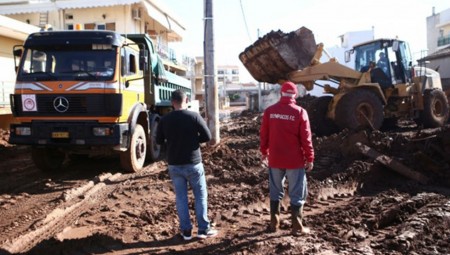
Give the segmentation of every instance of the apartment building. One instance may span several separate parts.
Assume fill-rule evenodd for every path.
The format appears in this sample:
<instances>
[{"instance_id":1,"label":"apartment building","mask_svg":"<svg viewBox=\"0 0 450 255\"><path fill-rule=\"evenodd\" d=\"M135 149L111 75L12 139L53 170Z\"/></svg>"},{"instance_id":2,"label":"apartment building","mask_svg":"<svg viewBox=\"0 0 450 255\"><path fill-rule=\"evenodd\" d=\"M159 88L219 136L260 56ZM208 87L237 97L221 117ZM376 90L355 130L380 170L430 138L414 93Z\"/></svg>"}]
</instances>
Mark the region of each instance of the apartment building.
<instances>
[{"instance_id":1,"label":"apartment building","mask_svg":"<svg viewBox=\"0 0 450 255\"><path fill-rule=\"evenodd\" d=\"M433 69L437 70L440 74L442 82L444 89L450 88L450 8L443 11L439 13L436 13L433 7L431 16L427 17L427 41L428 55L422 59L418 60L421 64Z\"/></svg>"},{"instance_id":2,"label":"apartment building","mask_svg":"<svg viewBox=\"0 0 450 255\"><path fill-rule=\"evenodd\" d=\"M88 0L5 0L0 3L0 14L19 21L45 29L62 30L73 30L77 29L92 30L111 30L125 34L148 33L153 40L156 48L167 70L182 76L187 76L191 68L193 68L193 59L186 56L181 57L172 49L168 46L172 42L178 42L182 41L185 28L177 18L157 0L100 0L96 1Z\"/></svg>"}]
</instances>

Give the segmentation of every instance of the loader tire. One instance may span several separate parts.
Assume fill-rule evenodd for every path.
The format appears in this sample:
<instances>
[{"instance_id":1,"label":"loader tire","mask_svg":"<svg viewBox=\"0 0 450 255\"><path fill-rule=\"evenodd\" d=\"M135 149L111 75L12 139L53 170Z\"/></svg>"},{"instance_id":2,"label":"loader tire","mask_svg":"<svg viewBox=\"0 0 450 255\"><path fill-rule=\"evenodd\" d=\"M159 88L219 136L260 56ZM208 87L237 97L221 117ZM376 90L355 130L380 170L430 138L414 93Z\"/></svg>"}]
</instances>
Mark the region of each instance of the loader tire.
<instances>
[{"instance_id":1,"label":"loader tire","mask_svg":"<svg viewBox=\"0 0 450 255\"><path fill-rule=\"evenodd\" d=\"M340 99L336 107L336 114L335 120L338 126L343 129L346 128L352 130L367 128L378 130L381 126L384 118L383 107L382 103L376 94L372 93L370 90L360 89L356 89L349 92Z\"/></svg>"},{"instance_id":2,"label":"loader tire","mask_svg":"<svg viewBox=\"0 0 450 255\"><path fill-rule=\"evenodd\" d=\"M424 109L421 113L421 122L425 128L432 128L441 127L445 125L449 117L449 107L447 98L444 92L438 89L430 90L425 92L424 97Z\"/></svg>"},{"instance_id":3,"label":"loader tire","mask_svg":"<svg viewBox=\"0 0 450 255\"><path fill-rule=\"evenodd\" d=\"M338 132L339 129L335 122L327 117L328 107L330 103L333 98L332 96L323 96L314 99L311 103L306 110L307 110L310 122L311 129L313 133L317 136L327 136Z\"/></svg>"},{"instance_id":4,"label":"loader tire","mask_svg":"<svg viewBox=\"0 0 450 255\"><path fill-rule=\"evenodd\" d=\"M136 124L134 131L131 136L130 146L128 150L120 153L120 159L121 165L123 169L129 172L137 172L143 168L145 162L147 147L147 141L144 129L140 124Z\"/></svg>"},{"instance_id":5,"label":"loader tire","mask_svg":"<svg viewBox=\"0 0 450 255\"><path fill-rule=\"evenodd\" d=\"M61 168L65 159L65 153L56 149L46 148L39 148L33 147L32 150L32 159L37 168L44 172L55 172Z\"/></svg>"}]
</instances>

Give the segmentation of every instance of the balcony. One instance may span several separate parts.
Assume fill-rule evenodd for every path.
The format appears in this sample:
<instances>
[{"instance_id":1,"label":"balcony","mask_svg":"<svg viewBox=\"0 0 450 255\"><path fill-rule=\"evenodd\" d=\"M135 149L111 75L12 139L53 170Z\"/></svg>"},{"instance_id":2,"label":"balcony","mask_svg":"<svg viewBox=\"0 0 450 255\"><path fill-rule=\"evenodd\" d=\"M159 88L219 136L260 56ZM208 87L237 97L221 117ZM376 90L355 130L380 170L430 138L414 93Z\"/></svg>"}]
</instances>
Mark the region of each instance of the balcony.
<instances>
[{"instance_id":1,"label":"balcony","mask_svg":"<svg viewBox=\"0 0 450 255\"><path fill-rule=\"evenodd\" d=\"M443 36L438 38L437 45L438 47L443 46L450 44L450 35L446 35L448 36Z\"/></svg>"}]
</instances>

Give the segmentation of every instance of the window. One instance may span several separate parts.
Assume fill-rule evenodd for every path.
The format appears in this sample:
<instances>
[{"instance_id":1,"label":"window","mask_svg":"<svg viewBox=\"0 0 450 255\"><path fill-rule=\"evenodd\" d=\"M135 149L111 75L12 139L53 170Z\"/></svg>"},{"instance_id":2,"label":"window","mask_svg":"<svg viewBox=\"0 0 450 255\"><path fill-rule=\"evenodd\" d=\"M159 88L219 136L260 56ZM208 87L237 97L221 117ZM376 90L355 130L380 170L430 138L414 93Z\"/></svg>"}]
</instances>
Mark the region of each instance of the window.
<instances>
[{"instance_id":1,"label":"window","mask_svg":"<svg viewBox=\"0 0 450 255\"><path fill-rule=\"evenodd\" d=\"M104 24L97 24L97 30L106 30L106 25Z\"/></svg>"},{"instance_id":2,"label":"window","mask_svg":"<svg viewBox=\"0 0 450 255\"><path fill-rule=\"evenodd\" d=\"M129 57L129 73L131 74L135 74L136 72L136 56L134 54L130 54Z\"/></svg>"},{"instance_id":3,"label":"window","mask_svg":"<svg viewBox=\"0 0 450 255\"><path fill-rule=\"evenodd\" d=\"M106 30L115 31L116 29L115 23L106 23Z\"/></svg>"},{"instance_id":4,"label":"window","mask_svg":"<svg viewBox=\"0 0 450 255\"><path fill-rule=\"evenodd\" d=\"M132 51L129 49L122 49L121 54L121 71L123 76L132 75L137 73L137 61L136 52Z\"/></svg>"},{"instance_id":5,"label":"window","mask_svg":"<svg viewBox=\"0 0 450 255\"><path fill-rule=\"evenodd\" d=\"M96 24L94 23L85 23L84 26L85 30L94 30L96 28Z\"/></svg>"}]
</instances>

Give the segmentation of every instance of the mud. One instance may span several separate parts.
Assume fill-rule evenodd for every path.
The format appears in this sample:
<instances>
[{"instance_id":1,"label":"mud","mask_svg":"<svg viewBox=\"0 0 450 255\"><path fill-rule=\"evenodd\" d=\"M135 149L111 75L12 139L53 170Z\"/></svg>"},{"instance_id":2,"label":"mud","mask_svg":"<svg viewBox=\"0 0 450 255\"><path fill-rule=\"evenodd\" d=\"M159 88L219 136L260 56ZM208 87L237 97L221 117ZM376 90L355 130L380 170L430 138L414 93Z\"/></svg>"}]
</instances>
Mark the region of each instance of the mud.
<instances>
[{"instance_id":1,"label":"mud","mask_svg":"<svg viewBox=\"0 0 450 255\"><path fill-rule=\"evenodd\" d=\"M381 131L361 130L357 132L344 131L327 137L313 137L316 154L315 168L308 176L309 193L305 211L305 224L312 229L311 235L291 236L290 229L289 199L282 200L281 231L269 234L266 230L269 220L267 167L261 162L258 149L261 114L245 111L221 123L221 141L217 146L202 146L209 193L209 216L220 233L217 237L204 240L194 238L190 241L183 241L179 235L173 190L165 162L149 164L141 173L121 175L117 159L88 159L68 163L65 172L50 174L41 172L33 167L27 148L7 145L7 132L3 130L0 148L0 233L0 254L450 254L450 238L448 230L450 225L450 171L448 166L450 157L449 129L422 129L406 121L394 129ZM355 146L358 141L394 159L410 169L426 176L429 181L423 184L398 173L375 160L362 155ZM49 228L49 234L29 247L19 248L23 238L45 227ZM54 212L63 212L73 209L67 217L63 215L55 228L43 223ZM105 175L117 177L106 182ZM97 191L90 189L103 183ZM193 203L191 217L194 223ZM10 247L15 241L18 247Z\"/></svg>"}]
</instances>

